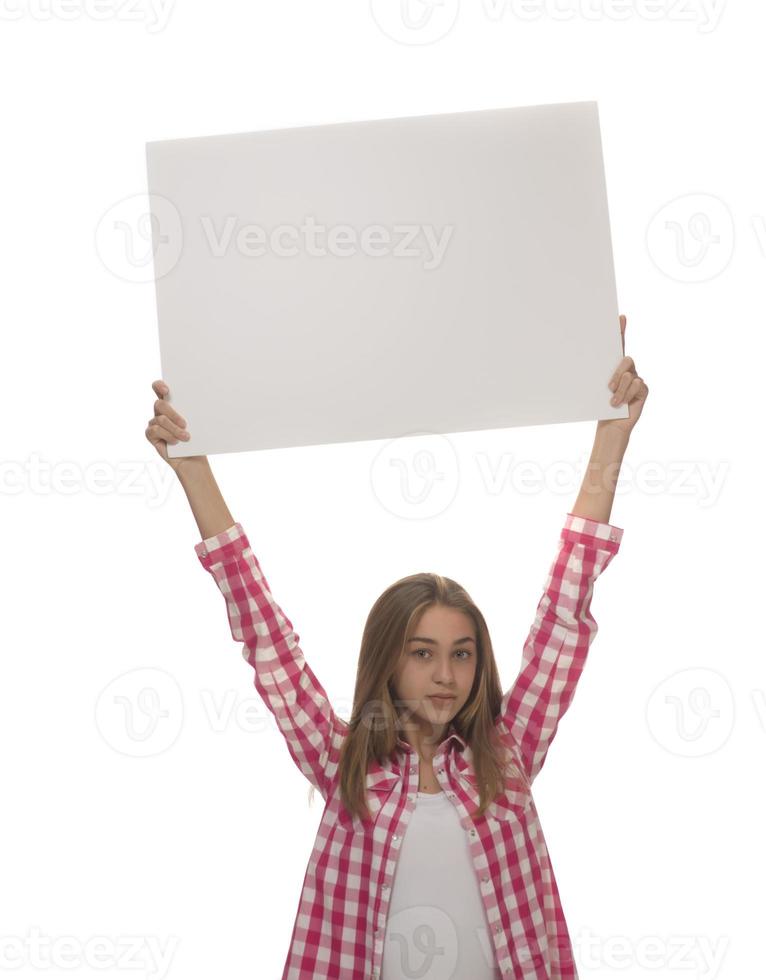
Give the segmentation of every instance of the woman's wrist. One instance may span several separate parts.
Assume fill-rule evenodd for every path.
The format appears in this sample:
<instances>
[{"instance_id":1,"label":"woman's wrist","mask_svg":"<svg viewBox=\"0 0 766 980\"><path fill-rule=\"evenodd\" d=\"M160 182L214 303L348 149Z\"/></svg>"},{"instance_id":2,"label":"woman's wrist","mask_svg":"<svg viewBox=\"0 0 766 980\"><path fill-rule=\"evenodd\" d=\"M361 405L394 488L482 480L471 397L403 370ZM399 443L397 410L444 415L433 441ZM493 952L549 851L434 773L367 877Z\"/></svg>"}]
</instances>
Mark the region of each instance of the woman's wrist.
<instances>
[{"instance_id":1,"label":"woman's wrist","mask_svg":"<svg viewBox=\"0 0 766 980\"><path fill-rule=\"evenodd\" d=\"M616 486L622 462L629 440L629 433L614 428L602 427L598 424L596 431L593 447L581 488L571 513L605 523L610 521Z\"/></svg>"},{"instance_id":2,"label":"woman's wrist","mask_svg":"<svg viewBox=\"0 0 766 980\"><path fill-rule=\"evenodd\" d=\"M601 420L597 423L594 441L600 445L611 449L614 454L624 454L630 439L630 432L610 424L614 420Z\"/></svg>"},{"instance_id":3,"label":"woman's wrist","mask_svg":"<svg viewBox=\"0 0 766 980\"><path fill-rule=\"evenodd\" d=\"M212 473L207 456L192 456L180 458L174 468L177 477L182 485L205 478Z\"/></svg>"},{"instance_id":4,"label":"woman's wrist","mask_svg":"<svg viewBox=\"0 0 766 980\"><path fill-rule=\"evenodd\" d=\"M231 527L235 522L220 491L209 463L206 457L189 457L178 469L177 474L190 506L200 534L203 539L216 535Z\"/></svg>"}]
</instances>

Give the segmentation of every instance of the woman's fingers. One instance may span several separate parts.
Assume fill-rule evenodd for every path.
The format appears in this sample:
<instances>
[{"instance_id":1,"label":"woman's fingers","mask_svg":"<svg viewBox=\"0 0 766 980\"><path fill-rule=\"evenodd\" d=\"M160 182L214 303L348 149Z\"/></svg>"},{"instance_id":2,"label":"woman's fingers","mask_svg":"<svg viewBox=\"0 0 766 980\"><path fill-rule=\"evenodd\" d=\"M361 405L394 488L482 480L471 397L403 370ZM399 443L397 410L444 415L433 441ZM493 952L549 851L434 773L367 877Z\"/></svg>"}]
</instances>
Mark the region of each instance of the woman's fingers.
<instances>
[{"instance_id":1,"label":"woman's fingers","mask_svg":"<svg viewBox=\"0 0 766 980\"><path fill-rule=\"evenodd\" d=\"M154 410L156 415L163 415L169 418L175 424L185 428L186 421L171 405L162 399L158 399L154 405Z\"/></svg>"},{"instance_id":2,"label":"woman's fingers","mask_svg":"<svg viewBox=\"0 0 766 980\"><path fill-rule=\"evenodd\" d=\"M641 393L644 383L641 378L636 377L632 381L626 392L625 400L629 403Z\"/></svg>"},{"instance_id":3,"label":"woman's fingers","mask_svg":"<svg viewBox=\"0 0 766 980\"><path fill-rule=\"evenodd\" d=\"M170 432L161 425L156 417L149 421L146 431L146 436L148 440L158 448L162 447L158 444L177 444L180 440L172 436Z\"/></svg>"},{"instance_id":4,"label":"woman's fingers","mask_svg":"<svg viewBox=\"0 0 766 980\"><path fill-rule=\"evenodd\" d=\"M189 437L189 433L182 427L175 424L166 414L156 415L154 420L161 430L166 431L169 436L175 437L175 441L183 440L187 441Z\"/></svg>"},{"instance_id":5,"label":"woman's fingers","mask_svg":"<svg viewBox=\"0 0 766 980\"><path fill-rule=\"evenodd\" d=\"M611 401L613 405L617 405L624 400L627 392L631 386L634 379L634 377L630 372L625 372L619 382L618 386Z\"/></svg>"},{"instance_id":6,"label":"woman's fingers","mask_svg":"<svg viewBox=\"0 0 766 980\"><path fill-rule=\"evenodd\" d=\"M153 446L158 453L164 460L168 461L167 450L167 442L160 430L154 419L151 419L145 431L145 435L151 446Z\"/></svg>"},{"instance_id":7,"label":"woman's fingers","mask_svg":"<svg viewBox=\"0 0 766 980\"><path fill-rule=\"evenodd\" d=\"M619 363L609 383L608 387L614 391L620 382L625 372L632 372L635 368L635 363L632 357L626 356Z\"/></svg>"},{"instance_id":8,"label":"woman's fingers","mask_svg":"<svg viewBox=\"0 0 766 980\"><path fill-rule=\"evenodd\" d=\"M165 416L178 427L185 428L187 423L185 419L163 398L169 391L168 387L165 382L160 379L154 382L152 387L156 394L160 396L155 402L154 407L155 415L160 416Z\"/></svg>"},{"instance_id":9,"label":"woman's fingers","mask_svg":"<svg viewBox=\"0 0 766 980\"><path fill-rule=\"evenodd\" d=\"M152 388L155 394L162 400L169 392L169 387L161 378L152 383Z\"/></svg>"},{"instance_id":10,"label":"woman's fingers","mask_svg":"<svg viewBox=\"0 0 766 980\"><path fill-rule=\"evenodd\" d=\"M620 380L618 388L611 401L615 406L621 402L629 403L643 392L646 387L646 393L648 393L648 386L646 386L644 380L631 371L624 374Z\"/></svg>"},{"instance_id":11,"label":"woman's fingers","mask_svg":"<svg viewBox=\"0 0 766 980\"><path fill-rule=\"evenodd\" d=\"M145 436L161 457L175 472L179 471L183 459L171 459L168 455L168 447L183 442L188 442L190 437L186 428L187 422L173 407L168 400L170 392L169 387L163 379L158 379L152 383L152 389L158 397L154 404L154 416L149 419L145 432ZM206 457L198 456L191 458L199 460Z\"/></svg>"}]
</instances>

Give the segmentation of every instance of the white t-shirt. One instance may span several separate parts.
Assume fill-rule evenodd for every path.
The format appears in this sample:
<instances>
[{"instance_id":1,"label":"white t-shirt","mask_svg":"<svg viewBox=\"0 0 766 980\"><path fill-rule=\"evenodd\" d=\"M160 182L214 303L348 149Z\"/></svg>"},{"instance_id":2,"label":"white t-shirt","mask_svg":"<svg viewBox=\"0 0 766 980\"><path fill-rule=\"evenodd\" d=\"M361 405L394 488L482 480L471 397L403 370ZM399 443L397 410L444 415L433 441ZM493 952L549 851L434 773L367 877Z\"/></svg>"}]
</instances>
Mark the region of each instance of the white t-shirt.
<instances>
[{"instance_id":1,"label":"white t-shirt","mask_svg":"<svg viewBox=\"0 0 766 980\"><path fill-rule=\"evenodd\" d=\"M402 842L392 887L382 963L382 980L494 980L500 976L465 832L456 810L443 791L435 794L417 793L417 802Z\"/></svg>"}]
</instances>

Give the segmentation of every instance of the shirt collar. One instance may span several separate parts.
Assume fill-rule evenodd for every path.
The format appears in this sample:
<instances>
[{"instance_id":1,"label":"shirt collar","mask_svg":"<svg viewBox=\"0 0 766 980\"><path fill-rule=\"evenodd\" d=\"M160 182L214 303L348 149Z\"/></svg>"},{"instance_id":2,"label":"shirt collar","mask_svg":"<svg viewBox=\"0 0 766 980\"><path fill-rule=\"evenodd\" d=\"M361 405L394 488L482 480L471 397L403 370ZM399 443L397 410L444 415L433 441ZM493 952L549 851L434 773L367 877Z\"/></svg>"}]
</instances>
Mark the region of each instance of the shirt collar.
<instances>
[{"instance_id":1,"label":"shirt collar","mask_svg":"<svg viewBox=\"0 0 766 980\"><path fill-rule=\"evenodd\" d=\"M465 741L456 730L451 723L448 734L444 740L446 745L448 745L454 740L463 749L465 748L467 743ZM414 750L410 744L400 737L397 737L397 745L407 752L413 752Z\"/></svg>"}]
</instances>

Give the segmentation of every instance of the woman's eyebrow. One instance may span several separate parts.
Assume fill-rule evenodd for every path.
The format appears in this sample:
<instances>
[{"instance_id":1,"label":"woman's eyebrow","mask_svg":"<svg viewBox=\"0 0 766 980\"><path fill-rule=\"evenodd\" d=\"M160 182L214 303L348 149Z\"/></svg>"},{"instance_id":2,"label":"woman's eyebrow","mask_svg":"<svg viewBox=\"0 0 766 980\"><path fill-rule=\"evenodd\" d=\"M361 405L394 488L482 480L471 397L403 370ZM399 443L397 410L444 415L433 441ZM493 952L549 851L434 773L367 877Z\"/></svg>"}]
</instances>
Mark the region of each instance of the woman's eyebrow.
<instances>
[{"instance_id":1,"label":"woman's eyebrow","mask_svg":"<svg viewBox=\"0 0 766 980\"><path fill-rule=\"evenodd\" d=\"M433 645L438 645L437 641L431 638L430 638L416 636L409 639L408 643L417 642L421 642ZM453 645L464 643L475 643L474 637L467 636L455 641Z\"/></svg>"}]
</instances>

